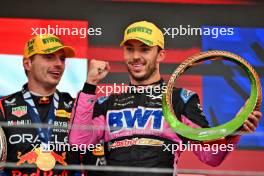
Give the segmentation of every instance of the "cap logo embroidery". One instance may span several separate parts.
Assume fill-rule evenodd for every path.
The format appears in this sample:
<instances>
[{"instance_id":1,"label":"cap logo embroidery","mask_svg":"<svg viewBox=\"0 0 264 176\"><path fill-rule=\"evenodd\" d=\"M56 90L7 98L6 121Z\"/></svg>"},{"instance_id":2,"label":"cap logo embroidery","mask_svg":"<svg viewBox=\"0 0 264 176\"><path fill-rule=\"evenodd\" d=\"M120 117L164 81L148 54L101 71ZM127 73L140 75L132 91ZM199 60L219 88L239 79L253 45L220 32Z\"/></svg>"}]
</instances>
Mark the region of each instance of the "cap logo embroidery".
<instances>
[{"instance_id":1,"label":"cap logo embroidery","mask_svg":"<svg viewBox=\"0 0 264 176\"><path fill-rule=\"evenodd\" d=\"M42 42L45 44L52 42L54 42L62 44L62 42L58 39L54 37L50 37L48 38L42 39Z\"/></svg>"},{"instance_id":2,"label":"cap logo embroidery","mask_svg":"<svg viewBox=\"0 0 264 176\"><path fill-rule=\"evenodd\" d=\"M134 27L127 30L127 34L135 32L141 32L146 33L150 35L152 34L152 30L148 28L139 26L138 27Z\"/></svg>"}]
</instances>

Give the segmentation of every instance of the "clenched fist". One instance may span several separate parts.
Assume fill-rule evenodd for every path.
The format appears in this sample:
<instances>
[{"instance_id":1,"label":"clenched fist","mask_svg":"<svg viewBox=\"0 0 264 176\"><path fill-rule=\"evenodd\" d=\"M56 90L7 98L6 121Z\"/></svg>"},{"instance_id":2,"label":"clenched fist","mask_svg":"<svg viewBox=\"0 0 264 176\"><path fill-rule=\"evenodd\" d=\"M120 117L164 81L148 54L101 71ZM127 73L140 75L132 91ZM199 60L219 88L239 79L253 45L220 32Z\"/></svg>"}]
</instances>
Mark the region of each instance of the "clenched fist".
<instances>
[{"instance_id":1,"label":"clenched fist","mask_svg":"<svg viewBox=\"0 0 264 176\"><path fill-rule=\"evenodd\" d=\"M90 84L94 84L95 85L107 75L110 70L110 67L108 62L96 60L92 59L88 67L87 80L86 82Z\"/></svg>"}]
</instances>

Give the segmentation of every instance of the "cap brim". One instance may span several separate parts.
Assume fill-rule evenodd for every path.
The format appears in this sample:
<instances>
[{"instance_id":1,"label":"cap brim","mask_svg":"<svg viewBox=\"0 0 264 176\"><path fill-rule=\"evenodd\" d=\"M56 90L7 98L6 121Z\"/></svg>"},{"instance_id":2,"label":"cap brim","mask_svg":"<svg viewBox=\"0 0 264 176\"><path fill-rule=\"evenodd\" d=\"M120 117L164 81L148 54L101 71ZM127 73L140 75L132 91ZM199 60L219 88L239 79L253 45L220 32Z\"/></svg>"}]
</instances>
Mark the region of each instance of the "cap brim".
<instances>
[{"instance_id":1,"label":"cap brim","mask_svg":"<svg viewBox=\"0 0 264 176\"><path fill-rule=\"evenodd\" d=\"M60 50L63 50L65 54L66 59L67 58L70 58L75 56L75 52L73 48L68 46L63 46L59 47L49 52L42 52L44 51L35 52L29 55L24 55L24 58L29 58L34 55L37 54L50 54L56 52Z\"/></svg>"},{"instance_id":2,"label":"cap brim","mask_svg":"<svg viewBox=\"0 0 264 176\"><path fill-rule=\"evenodd\" d=\"M75 56L75 52L73 48L69 46L62 46L60 47L59 47L55 49L50 52L42 53L45 54L50 54L58 51L62 49L64 51L65 55L66 58L70 58ZM42 54L41 52L40 54Z\"/></svg>"},{"instance_id":3,"label":"cap brim","mask_svg":"<svg viewBox=\"0 0 264 176\"><path fill-rule=\"evenodd\" d=\"M120 44L120 46L123 46L124 44L127 40L123 40Z\"/></svg>"},{"instance_id":4,"label":"cap brim","mask_svg":"<svg viewBox=\"0 0 264 176\"><path fill-rule=\"evenodd\" d=\"M72 47L68 46L64 46L60 48L63 49L65 53L66 58L71 58L75 56L75 51Z\"/></svg>"},{"instance_id":5,"label":"cap brim","mask_svg":"<svg viewBox=\"0 0 264 176\"><path fill-rule=\"evenodd\" d=\"M66 59L67 58L70 58L75 56L75 52L73 48L69 46L59 46L54 49L53 47L52 50L45 51L45 52L43 51L37 52L32 55L37 54L49 54L54 53L60 50L63 50L65 54ZM31 54L29 57L32 56Z\"/></svg>"},{"instance_id":6,"label":"cap brim","mask_svg":"<svg viewBox=\"0 0 264 176\"><path fill-rule=\"evenodd\" d=\"M152 44L151 44L147 41L138 37L131 37L133 38L129 38L125 40L123 40L120 44L120 46L123 46L127 41L132 40L136 40L140 41L145 44L149 46L153 46L158 45L154 43Z\"/></svg>"}]
</instances>

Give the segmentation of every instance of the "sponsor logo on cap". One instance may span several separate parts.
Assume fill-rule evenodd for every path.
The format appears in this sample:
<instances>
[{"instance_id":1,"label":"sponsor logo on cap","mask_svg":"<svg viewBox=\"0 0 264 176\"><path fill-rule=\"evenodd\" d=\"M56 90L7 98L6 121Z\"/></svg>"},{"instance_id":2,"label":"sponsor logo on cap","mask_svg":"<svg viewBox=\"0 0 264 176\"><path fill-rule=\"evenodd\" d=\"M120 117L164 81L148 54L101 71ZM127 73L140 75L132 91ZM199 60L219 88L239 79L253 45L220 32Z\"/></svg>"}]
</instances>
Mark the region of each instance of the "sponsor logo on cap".
<instances>
[{"instance_id":1,"label":"sponsor logo on cap","mask_svg":"<svg viewBox=\"0 0 264 176\"><path fill-rule=\"evenodd\" d=\"M150 34L151 36L152 31L153 30L146 27L136 26L138 27L133 27L127 30L127 34L135 32L142 32L148 34Z\"/></svg>"}]
</instances>

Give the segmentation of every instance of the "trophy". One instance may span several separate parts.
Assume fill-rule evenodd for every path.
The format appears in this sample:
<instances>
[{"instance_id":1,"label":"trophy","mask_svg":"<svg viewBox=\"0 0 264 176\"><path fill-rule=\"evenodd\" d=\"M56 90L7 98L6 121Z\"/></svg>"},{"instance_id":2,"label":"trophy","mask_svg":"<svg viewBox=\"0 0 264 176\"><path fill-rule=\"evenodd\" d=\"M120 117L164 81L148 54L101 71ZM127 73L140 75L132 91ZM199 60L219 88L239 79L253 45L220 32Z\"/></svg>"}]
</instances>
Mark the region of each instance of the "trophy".
<instances>
[{"instance_id":1,"label":"trophy","mask_svg":"<svg viewBox=\"0 0 264 176\"><path fill-rule=\"evenodd\" d=\"M259 110L261 105L262 98L262 94L260 81L258 76L256 72L252 66L244 59L239 56L229 52L223 51L213 50L196 54L188 58L181 64L178 67L173 73L168 82L167 87L167 91L163 95L162 100L162 104L163 114L166 120L170 126L176 133L189 139L200 141L209 141L219 139L229 135L233 133L242 126L246 119L248 118L249 114L255 110ZM173 89L176 79L188 69L193 66L207 60L225 60L233 62L239 65L246 73L249 78L251 85L251 91L250 96L248 100L243 107L236 115L232 120L224 124L220 125L216 127L208 128L193 128L186 125L180 122L173 111L173 107L171 102Z\"/></svg>"},{"instance_id":2,"label":"trophy","mask_svg":"<svg viewBox=\"0 0 264 176\"><path fill-rule=\"evenodd\" d=\"M7 154L7 147L6 138L3 130L0 126L0 170L2 170L4 166L6 160Z\"/></svg>"}]
</instances>

